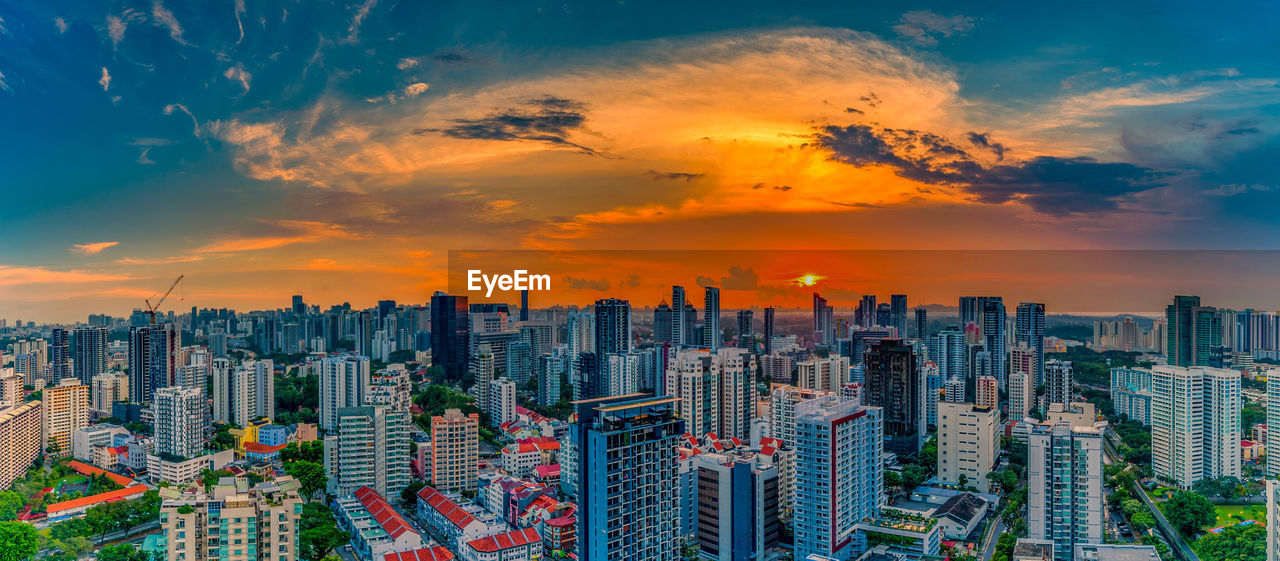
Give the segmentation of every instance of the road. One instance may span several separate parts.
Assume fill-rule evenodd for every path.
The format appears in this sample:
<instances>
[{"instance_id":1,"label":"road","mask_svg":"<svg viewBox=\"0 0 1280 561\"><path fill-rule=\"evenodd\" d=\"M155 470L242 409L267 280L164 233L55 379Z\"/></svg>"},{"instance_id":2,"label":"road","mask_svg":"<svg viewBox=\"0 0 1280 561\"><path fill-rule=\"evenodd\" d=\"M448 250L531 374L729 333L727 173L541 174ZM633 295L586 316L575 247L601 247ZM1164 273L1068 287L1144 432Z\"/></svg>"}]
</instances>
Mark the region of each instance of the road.
<instances>
[{"instance_id":1,"label":"road","mask_svg":"<svg viewBox=\"0 0 1280 561\"><path fill-rule=\"evenodd\" d=\"M994 522L990 527L984 539L984 544L982 552L982 561L990 561L993 557L999 536L1005 532L1005 525L1001 516L998 513L994 515L995 519Z\"/></svg>"}]
</instances>

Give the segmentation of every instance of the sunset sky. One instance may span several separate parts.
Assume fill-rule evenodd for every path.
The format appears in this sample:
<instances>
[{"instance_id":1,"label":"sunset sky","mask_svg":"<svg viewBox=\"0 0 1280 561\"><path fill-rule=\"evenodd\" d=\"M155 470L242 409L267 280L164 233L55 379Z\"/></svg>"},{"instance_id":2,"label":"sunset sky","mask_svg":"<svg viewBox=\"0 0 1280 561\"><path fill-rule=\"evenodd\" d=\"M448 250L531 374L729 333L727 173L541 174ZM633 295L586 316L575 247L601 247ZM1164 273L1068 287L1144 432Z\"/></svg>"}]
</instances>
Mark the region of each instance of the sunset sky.
<instances>
[{"instance_id":1,"label":"sunset sky","mask_svg":"<svg viewBox=\"0 0 1280 561\"><path fill-rule=\"evenodd\" d=\"M153 0L144 2L2 2L0 13L0 317L81 322L90 311L122 315L184 273L179 307L277 308L298 292L311 303L367 306L382 298L421 303L445 286L449 250L508 249L602 250L1101 249L1280 249L1280 59L1280 3L1105 3L675 2L299 2ZM1060 309L1087 311L1078 279L1029 269L1025 274ZM907 282L859 277L839 290L888 294ZM1277 306L1276 277L1257 278L1257 307ZM1144 278L1137 264L1115 259L1095 273ZM1150 310L1170 296L1157 291L1134 305ZM623 279L642 273L618 266L596 276ZM955 304L941 288L923 302ZM704 274L714 280L730 275L727 264ZM1206 280L1234 273L1197 270Z\"/></svg>"}]
</instances>

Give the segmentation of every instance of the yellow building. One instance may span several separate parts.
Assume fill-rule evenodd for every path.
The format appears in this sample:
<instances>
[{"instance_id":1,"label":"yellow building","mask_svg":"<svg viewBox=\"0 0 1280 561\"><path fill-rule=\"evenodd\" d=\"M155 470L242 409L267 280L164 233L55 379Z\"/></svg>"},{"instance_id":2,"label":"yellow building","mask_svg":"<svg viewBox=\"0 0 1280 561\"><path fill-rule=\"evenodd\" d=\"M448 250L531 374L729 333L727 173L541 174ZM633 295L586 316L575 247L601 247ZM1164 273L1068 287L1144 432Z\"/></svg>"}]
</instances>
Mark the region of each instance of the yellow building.
<instances>
[{"instance_id":1,"label":"yellow building","mask_svg":"<svg viewBox=\"0 0 1280 561\"><path fill-rule=\"evenodd\" d=\"M71 435L74 430L89 426L90 396L90 388L75 378L63 379L59 385L43 388L43 414L42 421L43 447L54 457L65 457L71 454Z\"/></svg>"},{"instance_id":2,"label":"yellow building","mask_svg":"<svg viewBox=\"0 0 1280 561\"><path fill-rule=\"evenodd\" d=\"M8 489L13 481L24 476L31 463L40 455L42 448L42 401L31 401L0 411L0 489Z\"/></svg>"}]
</instances>

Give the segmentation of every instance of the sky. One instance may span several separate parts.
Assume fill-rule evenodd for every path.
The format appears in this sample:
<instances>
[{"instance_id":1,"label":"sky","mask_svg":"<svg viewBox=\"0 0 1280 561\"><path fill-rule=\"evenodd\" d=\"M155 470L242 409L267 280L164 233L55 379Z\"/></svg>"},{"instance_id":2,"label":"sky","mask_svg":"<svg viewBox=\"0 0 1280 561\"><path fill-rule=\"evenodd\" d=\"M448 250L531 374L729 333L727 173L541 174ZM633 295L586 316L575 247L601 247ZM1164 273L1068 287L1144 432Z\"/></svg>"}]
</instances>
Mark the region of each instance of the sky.
<instances>
[{"instance_id":1,"label":"sky","mask_svg":"<svg viewBox=\"0 0 1280 561\"><path fill-rule=\"evenodd\" d=\"M1280 111L1280 3L1226 2L1207 9L1189 2L1070 3L662 2L524 2L264 1L0 2L0 317L81 322L89 312L125 314L184 274L174 307L279 308L295 293L314 303L422 302L447 285L448 251L507 249L549 250L1170 249L1280 249ZM888 293L901 282L861 280L841 290ZM1136 264L1118 263L1111 272L1141 276ZM1260 278L1257 297L1268 297L1276 283ZM1082 309L1085 303L1062 296L1060 309ZM1045 280L1048 294L1070 292Z\"/></svg>"}]
</instances>

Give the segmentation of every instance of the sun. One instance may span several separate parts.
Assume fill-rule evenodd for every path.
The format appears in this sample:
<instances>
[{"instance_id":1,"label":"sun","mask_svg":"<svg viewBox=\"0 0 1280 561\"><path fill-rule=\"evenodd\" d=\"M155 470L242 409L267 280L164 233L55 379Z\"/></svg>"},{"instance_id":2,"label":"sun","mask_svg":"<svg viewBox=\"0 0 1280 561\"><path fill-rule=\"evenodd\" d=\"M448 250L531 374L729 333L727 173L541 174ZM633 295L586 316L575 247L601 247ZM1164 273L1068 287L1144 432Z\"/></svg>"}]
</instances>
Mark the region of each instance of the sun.
<instances>
[{"instance_id":1,"label":"sun","mask_svg":"<svg viewBox=\"0 0 1280 561\"><path fill-rule=\"evenodd\" d=\"M809 273L793 279L797 286L807 287L811 287L817 284L821 280L825 278L825 277L815 274Z\"/></svg>"}]
</instances>

